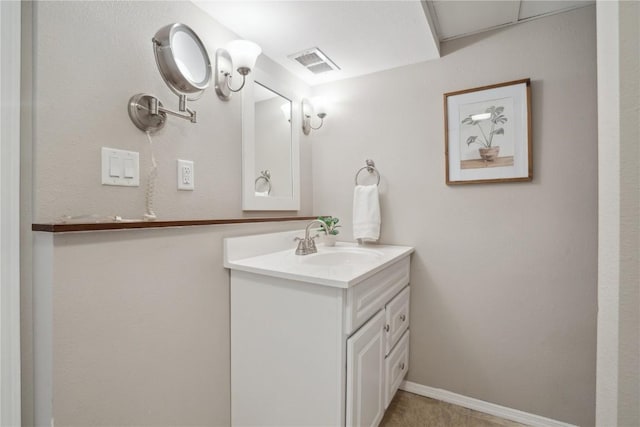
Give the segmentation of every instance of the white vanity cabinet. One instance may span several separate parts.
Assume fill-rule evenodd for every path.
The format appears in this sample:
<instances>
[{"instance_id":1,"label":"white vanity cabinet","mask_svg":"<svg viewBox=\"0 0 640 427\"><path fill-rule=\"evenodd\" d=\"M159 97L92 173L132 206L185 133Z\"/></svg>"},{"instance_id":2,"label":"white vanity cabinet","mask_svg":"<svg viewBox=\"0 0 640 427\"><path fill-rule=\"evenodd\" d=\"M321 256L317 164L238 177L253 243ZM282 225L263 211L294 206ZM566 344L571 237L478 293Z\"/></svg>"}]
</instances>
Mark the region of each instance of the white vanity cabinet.
<instances>
[{"instance_id":1,"label":"white vanity cabinet","mask_svg":"<svg viewBox=\"0 0 640 427\"><path fill-rule=\"evenodd\" d=\"M380 298L384 303L383 308L347 339L347 365L346 426L376 426L381 420L384 412L398 388L408 369L409 303L410 289L408 285L409 275L409 258L405 258L372 278L360 288L353 288L349 293L353 294L357 293L364 296L348 304L348 308L359 307L367 299L373 299L382 289L387 297L390 293L392 298ZM406 335L406 339L399 343L401 337ZM398 287L402 290L394 297L394 293L398 291ZM372 291L373 286L380 288Z\"/></svg>"},{"instance_id":2,"label":"white vanity cabinet","mask_svg":"<svg viewBox=\"0 0 640 427\"><path fill-rule=\"evenodd\" d=\"M231 271L231 388L232 426L377 426L408 368L409 324L409 269L411 248L391 246L393 255L379 257L381 264L359 265L349 264L331 265L313 263L315 255L297 256L283 252L287 259L286 263L277 260L278 253L224 262ZM299 268L288 271L290 263L297 264ZM338 247L336 253L347 249Z\"/></svg>"}]
</instances>

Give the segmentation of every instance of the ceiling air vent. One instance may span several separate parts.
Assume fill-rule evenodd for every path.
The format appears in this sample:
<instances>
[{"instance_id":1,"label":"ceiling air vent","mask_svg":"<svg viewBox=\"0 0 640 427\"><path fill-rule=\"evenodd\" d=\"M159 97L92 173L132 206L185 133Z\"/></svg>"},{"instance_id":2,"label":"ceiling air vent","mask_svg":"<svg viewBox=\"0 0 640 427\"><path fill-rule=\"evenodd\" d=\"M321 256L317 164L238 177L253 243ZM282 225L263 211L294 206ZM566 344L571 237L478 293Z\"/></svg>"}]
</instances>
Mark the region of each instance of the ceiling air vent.
<instances>
[{"instance_id":1,"label":"ceiling air vent","mask_svg":"<svg viewBox=\"0 0 640 427\"><path fill-rule=\"evenodd\" d=\"M308 49L289 56L288 57L296 61L315 74L318 74L335 70L340 70L340 68L323 53L319 48L315 47L315 48Z\"/></svg>"}]
</instances>

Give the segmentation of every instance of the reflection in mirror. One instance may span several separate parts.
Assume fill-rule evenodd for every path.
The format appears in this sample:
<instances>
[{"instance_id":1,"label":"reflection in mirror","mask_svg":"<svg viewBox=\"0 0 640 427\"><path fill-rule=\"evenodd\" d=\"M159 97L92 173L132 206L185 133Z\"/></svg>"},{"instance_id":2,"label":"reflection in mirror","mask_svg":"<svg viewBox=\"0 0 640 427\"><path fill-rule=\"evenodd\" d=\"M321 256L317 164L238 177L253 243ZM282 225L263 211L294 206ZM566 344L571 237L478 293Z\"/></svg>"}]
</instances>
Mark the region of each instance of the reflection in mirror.
<instances>
[{"instance_id":1,"label":"reflection in mirror","mask_svg":"<svg viewBox=\"0 0 640 427\"><path fill-rule=\"evenodd\" d=\"M181 30L174 33L172 40L172 44L174 55L174 60L180 72L184 77L192 82L201 82L209 80L210 68L207 57L202 54L202 46L198 44L198 40L194 38L187 32Z\"/></svg>"},{"instance_id":2,"label":"reflection in mirror","mask_svg":"<svg viewBox=\"0 0 640 427\"><path fill-rule=\"evenodd\" d=\"M270 172L267 170L260 172L260 176L255 179L255 195L258 197L266 197L270 195L272 189Z\"/></svg>"},{"instance_id":3,"label":"reflection in mirror","mask_svg":"<svg viewBox=\"0 0 640 427\"><path fill-rule=\"evenodd\" d=\"M259 197L291 197L293 193L292 160L291 101L256 81L254 86L255 120L255 162L254 166L255 186L255 195Z\"/></svg>"},{"instance_id":4,"label":"reflection in mirror","mask_svg":"<svg viewBox=\"0 0 640 427\"><path fill-rule=\"evenodd\" d=\"M242 92L242 206L244 211L294 211L300 209L300 154L299 139L302 132L299 125L301 121L300 106L300 98L281 77L276 77L257 67L247 81L247 87Z\"/></svg>"}]
</instances>

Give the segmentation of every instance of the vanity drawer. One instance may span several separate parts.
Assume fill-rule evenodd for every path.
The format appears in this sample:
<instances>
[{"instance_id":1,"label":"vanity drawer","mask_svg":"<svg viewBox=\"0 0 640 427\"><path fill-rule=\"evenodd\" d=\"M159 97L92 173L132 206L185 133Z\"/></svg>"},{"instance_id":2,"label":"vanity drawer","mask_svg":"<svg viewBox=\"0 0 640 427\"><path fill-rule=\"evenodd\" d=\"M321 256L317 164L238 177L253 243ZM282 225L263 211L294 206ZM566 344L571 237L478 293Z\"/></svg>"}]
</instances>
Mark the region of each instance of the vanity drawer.
<instances>
[{"instance_id":1,"label":"vanity drawer","mask_svg":"<svg viewBox=\"0 0 640 427\"><path fill-rule=\"evenodd\" d=\"M385 409L387 408L403 380L409 368L409 330L407 330L402 337L398 344L385 360Z\"/></svg>"},{"instance_id":2,"label":"vanity drawer","mask_svg":"<svg viewBox=\"0 0 640 427\"><path fill-rule=\"evenodd\" d=\"M379 272L353 287L347 290L345 313L346 314L345 329L345 333L349 335L362 325L378 311L383 308L397 293L409 283L410 267L410 258L407 256Z\"/></svg>"},{"instance_id":3,"label":"vanity drawer","mask_svg":"<svg viewBox=\"0 0 640 427\"><path fill-rule=\"evenodd\" d=\"M395 298L386 305L386 322L385 326L386 346L386 355L389 354L391 350L403 335L404 331L409 327L409 310L410 288L408 285L404 290L399 293Z\"/></svg>"}]
</instances>

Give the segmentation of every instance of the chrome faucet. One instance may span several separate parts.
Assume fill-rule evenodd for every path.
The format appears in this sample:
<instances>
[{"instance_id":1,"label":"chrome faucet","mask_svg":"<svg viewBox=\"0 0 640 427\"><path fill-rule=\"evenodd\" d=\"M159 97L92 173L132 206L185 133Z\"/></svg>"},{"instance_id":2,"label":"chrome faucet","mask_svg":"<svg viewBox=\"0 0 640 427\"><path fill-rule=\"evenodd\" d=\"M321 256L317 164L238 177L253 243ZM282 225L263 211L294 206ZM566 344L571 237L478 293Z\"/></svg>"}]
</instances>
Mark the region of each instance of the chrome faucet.
<instances>
[{"instance_id":1,"label":"chrome faucet","mask_svg":"<svg viewBox=\"0 0 640 427\"><path fill-rule=\"evenodd\" d=\"M294 241L298 241L298 246L295 252L296 255L306 255L310 254L317 253L316 245L314 239L318 237L318 235L310 236L310 229L313 224L318 223L324 228L325 234L328 234L327 227L326 223L318 219L312 221L306 226L305 233L305 237L303 238L296 237Z\"/></svg>"}]
</instances>

